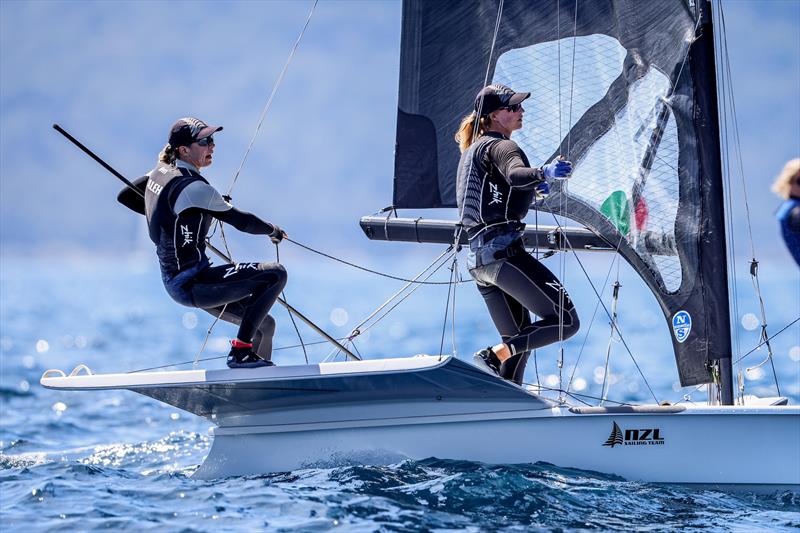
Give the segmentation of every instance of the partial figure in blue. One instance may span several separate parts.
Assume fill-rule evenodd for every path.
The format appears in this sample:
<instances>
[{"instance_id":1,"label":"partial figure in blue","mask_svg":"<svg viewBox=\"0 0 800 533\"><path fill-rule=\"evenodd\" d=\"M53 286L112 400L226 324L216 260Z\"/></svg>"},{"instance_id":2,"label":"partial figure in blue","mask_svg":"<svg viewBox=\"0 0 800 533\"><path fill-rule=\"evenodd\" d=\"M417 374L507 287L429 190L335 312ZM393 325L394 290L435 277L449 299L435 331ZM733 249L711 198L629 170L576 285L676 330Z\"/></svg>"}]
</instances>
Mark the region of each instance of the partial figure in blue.
<instances>
[{"instance_id":1,"label":"partial figure in blue","mask_svg":"<svg viewBox=\"0 0 800 533\"><path fill-rule=\"evenodd\" d=\"M117 198L120 202L146 216L150 238L155 244L163 282L167 292L177 303L202 309L223 320L239 325L237 336L232 342L226 365L232 368L248 368L271 366L272 340L276 322L268 313L288 281L286 271L279 263L231 263L213 266L206 254L206 241L210 227L215 219L246 233L269 236L273 243L278 243L287 235L277 225L267 222L252 214L234 208L200 173L200 169L212 164L215 145L214 134L222 130L222 126L210 126L197 118L187 117L176 121L170 129L168 142L160 154L157 166L145 176L133 183L144 192L144 202L130 189L123 190Z\"/></svg>"},{"instance_id":2,"label":"partial figure in blue","mask_svg":"<svg viewBox=\"0 0 800 533\"><path fill-rule=\"evenodd\" d=\"M523 239L524 219L534 201L549 194L549 180L569 178L573 165L561 157L541 167L531 167L526 155L510 137L512 132L522 127L524 111L522 103L531 93L518 93L502 85L490 85L481 90L476 97L473 112L463 118L455 138L462 152L457 172L457 202L461 223L468 236L470 249L468 260L469 270L487 306L492 319L503 342L475 353L475 363L506 379L522 385L526 363L532 350L572 336L579 330L579 318L571 300L556 276L525 249ZM532 321L531 312L539 317Z\"/></svg>"},{"instance_id":3,"label":"partial figure in blue","mask_svg":"<svg viewBox=\"0 0 800 533\"><path fill-rule=\"evenodd\" d=\"M776 214L779 221L783 237L787 247L796 262L800 267L800 158L788 161L772 186L772 190L784 199Z\"/></svg>"}]
</instances>

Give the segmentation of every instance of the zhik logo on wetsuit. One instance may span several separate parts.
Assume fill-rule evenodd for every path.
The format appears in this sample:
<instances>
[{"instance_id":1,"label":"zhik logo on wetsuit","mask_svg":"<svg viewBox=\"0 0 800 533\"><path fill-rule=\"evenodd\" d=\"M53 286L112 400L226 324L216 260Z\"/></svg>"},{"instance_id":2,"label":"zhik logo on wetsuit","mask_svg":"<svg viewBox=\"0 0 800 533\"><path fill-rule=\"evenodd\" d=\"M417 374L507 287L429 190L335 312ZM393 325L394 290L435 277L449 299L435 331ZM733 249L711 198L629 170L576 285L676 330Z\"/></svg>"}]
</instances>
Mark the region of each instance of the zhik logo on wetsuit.
<instances>
[{"instance_id":1,"label":"zhik logo on wetsuit","mask_svg":"<svg viewBox=\"0 0 800 533\"><path fill-rule=\"evenodd\" d=\"M489 205L498 204L502 203L502 194L499 190L497 185L493 183L489 183L490 190L492 195L492 199L489 203Z\"/></svg>"},{"instance_id":2,"label":"zhik logo on wetsuit","mask_svg":"<svg viewBox=\"0 0 800 533\"><path fill-rule=\"evenodd\" d=\"M227 278L232 275L242 270L247 269L257 269L257 263L240 263L228 268L227 267L225 274L223 275L223 279Z\"/></svg>"},{"instance_id":3,"label":"zhik logo on wetsuit","mask_svg":"<svg viewBox=\"0 0 800 533\"><path fill-rule=\"evenodd\" d=\"M193 242L193 234L186 225L182 225L180 226L182 235L184 239L183 244L182 242L182 247Z\"/></svg>"},{"instance_id":4,"label":"zhik logo on wetsuit","mask_svg":"<svg viewBox=\"0 0 800 533\"><path fill-rule=\"evenodd\" d=\"M622 445L626 446L637 445L662 445L666 442L660 434L660 428L628 429L622 430L615 421L613 423L612 431L608 438L602 446L607 446L612 448L616 445Z\"/></svg>"},{"instance_id":5,"label":"zhik logo on wetsuit","mask_svg":"<svg viewBox=\"0 0 800 533\"><path fill-rule=\"evenodd\" d=\"M683 343L689 336L692 326L692 320L690 314L682 309L674 315L672 319L672 326L675 338L679 343Z\"/></svg>"}]
</instances>

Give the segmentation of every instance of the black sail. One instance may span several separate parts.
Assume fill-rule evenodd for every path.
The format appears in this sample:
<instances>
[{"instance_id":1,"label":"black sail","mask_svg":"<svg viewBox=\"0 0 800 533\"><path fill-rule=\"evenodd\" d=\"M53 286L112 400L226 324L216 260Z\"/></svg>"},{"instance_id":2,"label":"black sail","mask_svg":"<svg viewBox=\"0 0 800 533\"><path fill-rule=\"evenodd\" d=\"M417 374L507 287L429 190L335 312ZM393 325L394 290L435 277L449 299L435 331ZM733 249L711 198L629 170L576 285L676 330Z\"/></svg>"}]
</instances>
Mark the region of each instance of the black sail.
<instances>
[{"instance_id":1,"label":"black sail","mask_svg":"<svg viewBox=\"0 0 800 533\"><path fill-rule=\"evenodd\" d=\"M455 207L455 173L460 154L453 137L462 117L472 110L474 96L486 80L533 93L525 103L525 126L512 136L537 166L563 154L575 163L573 177L564 185L555 182L551 196L538 209L561 214L579 222L619 249L619 253L637 270L658 299L671 331L682 386L712 382L714 367L718 367L730 390L730 334L725 243L711 11L707 0L504 0L493 54L491 50L500 1L496 0L446 1L408 0L404 1L393 203L396 208Z\"/></svg>"}]
</instances>

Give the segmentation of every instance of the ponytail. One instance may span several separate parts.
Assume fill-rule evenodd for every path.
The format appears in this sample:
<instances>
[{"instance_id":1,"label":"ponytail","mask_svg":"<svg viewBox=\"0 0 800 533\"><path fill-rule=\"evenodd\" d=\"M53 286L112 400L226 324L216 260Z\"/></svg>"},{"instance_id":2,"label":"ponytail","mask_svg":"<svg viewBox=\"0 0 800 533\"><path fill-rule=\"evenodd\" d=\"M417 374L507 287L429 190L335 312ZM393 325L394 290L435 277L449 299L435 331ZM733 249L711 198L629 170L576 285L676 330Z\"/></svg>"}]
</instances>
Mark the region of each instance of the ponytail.
<instances>
[{"instance_id":1,"label":"ponytail","mask_svg":"<svg viewBox=\"0 0 800 533\"><path fill-rule=\"evenodd\" d=\"M463 118L457 131L454 137L462 153L479 137L483 135L488 130L492 119L488 116L484 116L479 119L476 113L472 112Z\"/></svg>"},{"instance_id":2,"label":"ponytail","mask_svg":"<svg viewBox=\"0 0 800 533\"><path fill-rule=\"evenodd\" d=\"M169 165L174 165L177 158L177 150L168 143L164 148L159 155L159 161L165 163Z\"/></svg>"}]
</instances>

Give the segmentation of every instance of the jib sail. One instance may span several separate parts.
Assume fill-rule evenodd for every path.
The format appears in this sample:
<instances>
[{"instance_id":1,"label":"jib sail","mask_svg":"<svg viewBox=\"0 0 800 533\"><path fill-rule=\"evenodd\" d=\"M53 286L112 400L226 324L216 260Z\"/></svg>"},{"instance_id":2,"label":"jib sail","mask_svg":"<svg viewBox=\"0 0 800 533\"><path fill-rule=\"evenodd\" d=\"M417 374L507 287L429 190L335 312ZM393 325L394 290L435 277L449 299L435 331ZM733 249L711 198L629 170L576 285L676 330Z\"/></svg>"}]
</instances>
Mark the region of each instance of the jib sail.
<instances>
[{"instance_id":1,"label":"jib sail","mask_svg":"<svg viewBox=\"0 0 800 533\"><path fill-rule=\"evenodd\" d=\"M445 2L406 0L404 4L393 206L400 208L455 207L455 174L460 152L452 138L461 118L472 110L474 96L483 85L488 66L489 81L532 93L526 104L525 126L513 135L535 166L563 154L575 163L573 177L564 188L555 183L552 194L540 208L577 220L615 246L655 293L670 327L682 386L711 382L716 362L727 379L730 366L730 332L713 46L708 0L661 0L653 3L636 0L504 0L492 58L490 56L500 1Z\"/></svg>"}]
</instances>

